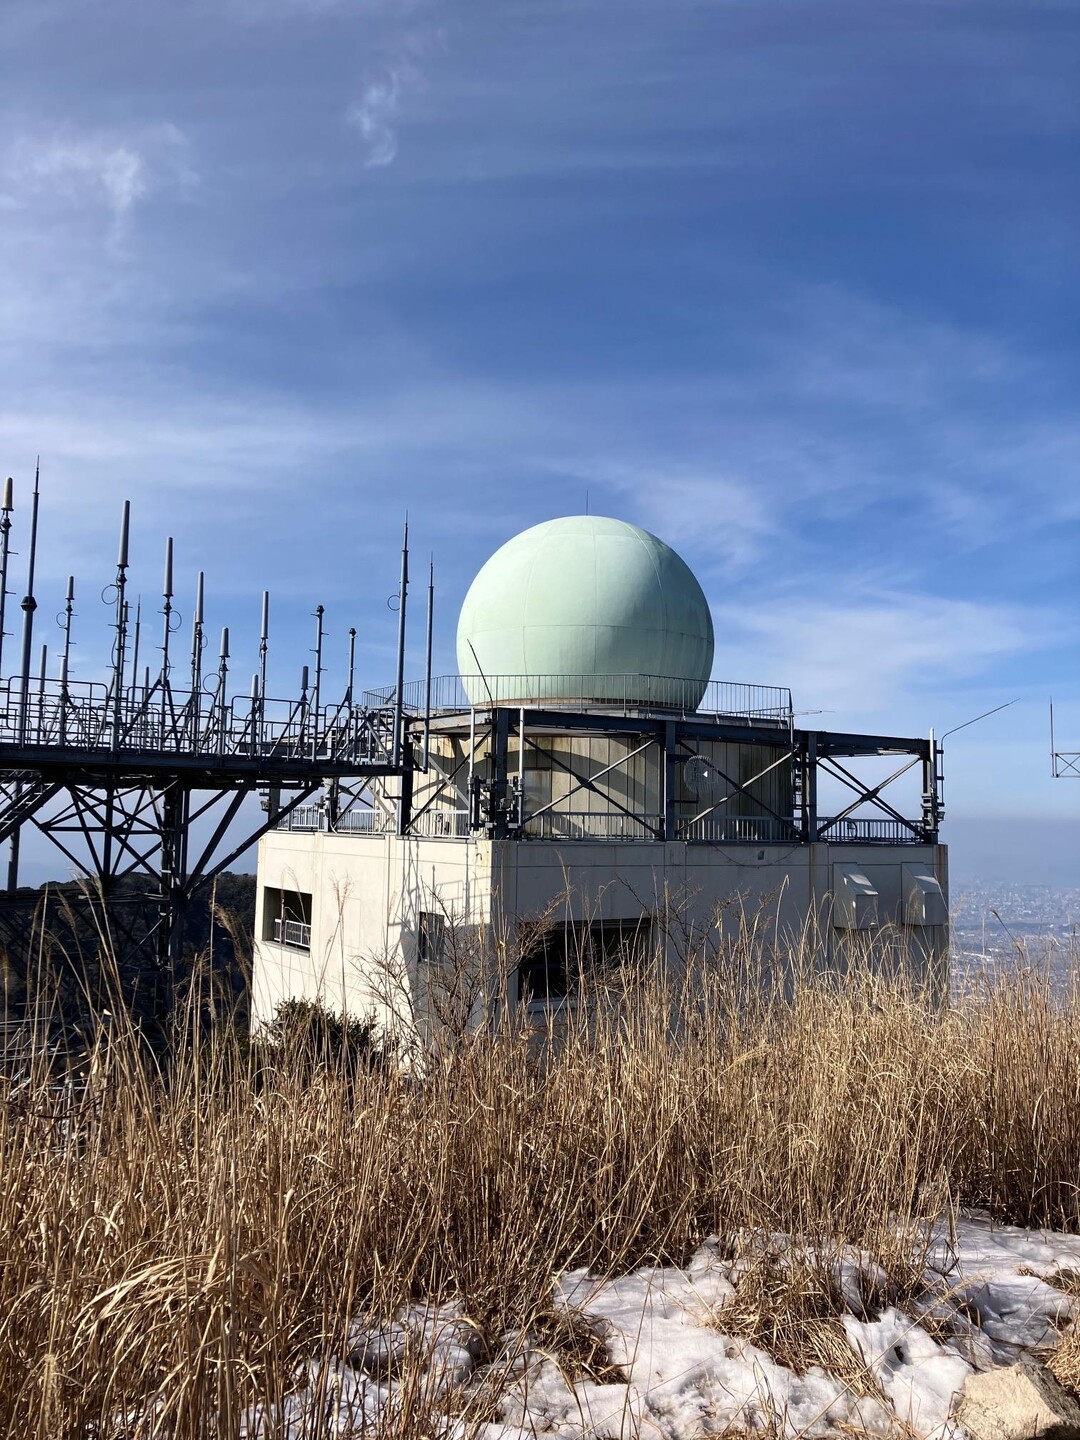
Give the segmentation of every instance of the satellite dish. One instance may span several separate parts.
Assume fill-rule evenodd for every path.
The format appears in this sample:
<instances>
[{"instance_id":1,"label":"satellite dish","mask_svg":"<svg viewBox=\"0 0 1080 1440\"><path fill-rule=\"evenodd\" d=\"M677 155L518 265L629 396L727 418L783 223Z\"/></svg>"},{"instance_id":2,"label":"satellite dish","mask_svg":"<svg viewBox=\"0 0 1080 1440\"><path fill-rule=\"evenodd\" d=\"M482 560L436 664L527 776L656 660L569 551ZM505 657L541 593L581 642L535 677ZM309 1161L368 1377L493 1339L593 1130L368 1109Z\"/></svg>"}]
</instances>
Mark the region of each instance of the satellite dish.
<instances>
[{"instance_id":1,"label":"satellite dish","mask_svg":"<svg viewBox=\"0 0 1080 1440\"><path fill-rule=\"evenodd\" d=\"M684 764L683 775L685 784L695 798L708 802L714 802L724 798L727 788L724 778L708 758L701 755L693 755Z\"/></svg>"}]
</instances>

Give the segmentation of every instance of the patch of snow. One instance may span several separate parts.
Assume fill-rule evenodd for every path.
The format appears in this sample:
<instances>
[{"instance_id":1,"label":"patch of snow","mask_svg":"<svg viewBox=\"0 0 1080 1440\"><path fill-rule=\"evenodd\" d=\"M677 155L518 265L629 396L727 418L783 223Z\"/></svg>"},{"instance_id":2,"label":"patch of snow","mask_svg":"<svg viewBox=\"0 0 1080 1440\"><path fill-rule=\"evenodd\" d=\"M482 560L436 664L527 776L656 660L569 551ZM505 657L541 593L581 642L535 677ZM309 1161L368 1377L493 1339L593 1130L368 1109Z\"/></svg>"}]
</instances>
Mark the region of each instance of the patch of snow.
<instances>
[{"instance_id":1,"label":"patch of snow","mask_svg":"<svg viewBox=\"0 0 1080 1440\"><path fill-rule=\"evenodd\" d=\"M456 1306L412 1307L388 1325L355 1324L348 1353L311 1362L297 1377L296 1389L275 1415L252 1411L243 1434L257 1440L275 1431L299 1440L321 1422L331 1435L375 1435L403 1403L401 1381L423 1359L420 1388L437 1411L440 1399L500 1377L499 1418L476 1428L447 1416L439 1433L447 1440L476 1434L483 1440L681 1440L739 1429L814 1440L854 1429L885 1438L901 1427L925 1440L961 1440L954 1413L968 1375L1031 1353L1046 1353L1075 1314L1075 1304L1048 1282L1059 1269L1080 1269L1080 1237L994 1226L985 1217L971 1216L935 1232L922 1293L880 1310L873 1297L888 1294L888 1278L874 1257L852 1251L830 1259L804 1251L807 1260L828 1264L845 1308L840 1318L849 1344L874 1377L881 1395L862 1395L817 1366L800 1376L745 1340L723 1332L723 1314L743 1262L727 1260L717 1240L706 1241L685 1269L656 1266L605 1281L580 1270L563 1274L556 1287L557 1303L582 1316L606 1341L609 1361L625 1377L617 1383L567 1378L556 1358L534 1348L522 1337L506 1336L502 1361L478 1368L477 1338ZM794 1248L785 1237L761 1237L773 1254L794 1257Z\"/></svg>"},{"instance_id":2,"label":"patch of snow","mask_svg":"<svg viewBox=\"0 0 1080 1440\"><path fill-rule=\"evenodd\" d=\"M849 1315L843 1317L844 1329L853 1348L862 1356L889 1400L898 1419L921 1436L941 1436L961 1396L964 1384L973 1367L964 1359L933 1339L913 1318L890 1306L876 1322L860 1321Z\"/></svg>"}]
</instances>

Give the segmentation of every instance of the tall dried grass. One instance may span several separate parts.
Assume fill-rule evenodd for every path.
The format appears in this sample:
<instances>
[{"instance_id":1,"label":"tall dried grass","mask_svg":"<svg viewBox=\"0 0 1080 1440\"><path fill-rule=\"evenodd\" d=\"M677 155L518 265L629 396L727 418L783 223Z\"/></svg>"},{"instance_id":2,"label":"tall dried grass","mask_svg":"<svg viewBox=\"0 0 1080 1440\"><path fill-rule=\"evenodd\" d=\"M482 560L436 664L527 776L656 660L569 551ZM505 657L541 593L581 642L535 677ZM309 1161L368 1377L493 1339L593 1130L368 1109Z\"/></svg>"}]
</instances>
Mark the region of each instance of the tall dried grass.
<instances>
[{"instance_id":1,"label":"tall dried grass","mask_svg":"<svg viewBox=\"0 0 1080 1440\"><path fill-rule=\"evenodd\" d=\"M0 1436L238 1437L249 1406L281 1402L300 1359L348 1347L353 1316L391 1317L407 1303L457 1299L484 1360L505 1354L506 1334L552 1333L552 1278L576 1265L609 1274L654 1259L680 1262L710 1233L737 1247L749 1237L800 1236L825 1256L853 1244L878 1257L896 1294L915 1279L929 1223L958 1204L984 1207L1003 1220L1080 1229L1080 1015L1075 999L1055 1004L1037 980L1021 977L942 1009L900 979L882 980L854 963L843 980L805 977L784 993L753 991L741 982L756 957L736 944L727 964L691 956L684 975L666 982L630 966L608 977L595 1003L567 1012L556 1047L509 1021L474 1033L462 1025L422 1072L315 1065L302 1044L269 1057L222 1026L205 1036L197 994L189 1005L189 1041L161 1066L117 1014L104 1018L79 1066L64 1075L44 1043L7 1057L0 1080ZM785 1281L774 1265L744 1283L725 1322L774 1341L795 1364L800 1318L810 1319L811 1357L832 1339L822 1278ZM394 1423L399 1435L426 1433L420 1385Z\"/></svg>"}]
</instances>

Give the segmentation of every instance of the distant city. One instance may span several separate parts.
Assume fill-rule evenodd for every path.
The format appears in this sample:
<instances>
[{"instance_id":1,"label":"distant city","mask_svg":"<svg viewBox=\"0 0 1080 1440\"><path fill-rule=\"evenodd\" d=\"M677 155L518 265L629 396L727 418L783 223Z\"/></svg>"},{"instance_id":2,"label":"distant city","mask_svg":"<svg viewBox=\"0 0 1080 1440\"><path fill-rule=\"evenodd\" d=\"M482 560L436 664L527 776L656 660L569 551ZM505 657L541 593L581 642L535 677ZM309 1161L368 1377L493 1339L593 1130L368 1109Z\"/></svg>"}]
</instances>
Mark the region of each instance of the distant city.
<instances>
[{"instance_id":1,"label":"distant city","mask_svg":"<svg viewBox=\"0 0 1080 1440\"><path fill-rule=\"evenodd\" d=\"M1058 988L1080 973L1080 887L1013 885L978 880L969 882L953 882L951 900L952 928L952 967L955 986L1001 969L1014 970L1019 965L1044 970Z\"/></svg>"}]
</instances>

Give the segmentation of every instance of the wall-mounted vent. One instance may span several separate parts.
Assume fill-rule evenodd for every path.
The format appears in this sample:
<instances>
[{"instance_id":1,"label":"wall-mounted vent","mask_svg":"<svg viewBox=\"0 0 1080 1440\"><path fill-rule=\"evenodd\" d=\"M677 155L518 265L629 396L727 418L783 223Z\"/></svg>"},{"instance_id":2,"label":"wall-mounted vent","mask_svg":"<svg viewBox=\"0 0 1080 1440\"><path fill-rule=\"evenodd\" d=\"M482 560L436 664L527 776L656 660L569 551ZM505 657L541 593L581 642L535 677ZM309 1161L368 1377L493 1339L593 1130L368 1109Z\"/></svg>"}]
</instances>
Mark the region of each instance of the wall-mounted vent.
<instances>
[{"instance_id":1,"label":"wall-mounted vent","mask_svg":"<svg viewBox=\"0 0 1080 1440\"><path fill-rule=\"evenodd\" d=\"M833 867L833 928L849 930L862 930L874 928L878 922L878 891L860 867L836 863Z\"/></svg>"},{"instance_id":2,"label":"wall-mounted vent","mask_svg":"<svg viewBox=\"0 0 1080 1440\"><path fill-rule=\"evenodd\" d=\"M930 868L924 864L903 864L902 869L903 923L908 926L919 927L932 927L946 924L948 919L947 905L940 883Z\"/></svg>"}]
</instances>

